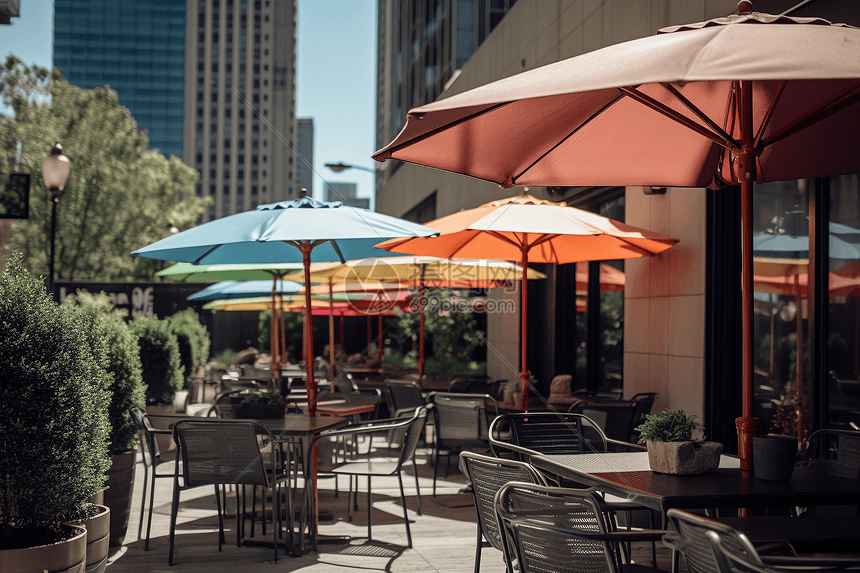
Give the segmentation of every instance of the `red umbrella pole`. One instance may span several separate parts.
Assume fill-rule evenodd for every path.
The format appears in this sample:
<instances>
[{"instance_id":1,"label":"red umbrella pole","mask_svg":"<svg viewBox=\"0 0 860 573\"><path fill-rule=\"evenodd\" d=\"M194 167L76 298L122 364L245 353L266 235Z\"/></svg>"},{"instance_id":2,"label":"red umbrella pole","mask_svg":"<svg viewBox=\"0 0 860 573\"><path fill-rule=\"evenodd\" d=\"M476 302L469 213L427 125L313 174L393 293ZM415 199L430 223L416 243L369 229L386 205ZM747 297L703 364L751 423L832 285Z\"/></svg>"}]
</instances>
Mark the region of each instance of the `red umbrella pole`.
<instances>
[{"instance_id":1,"label":"red umbrella pole","mask_svg":"<svg viewBox=\"0 0 860 573\"><path fill-rule=\"evenodd\" d=\"M278 345L277 314L277 277L273 278L272 297L272 304L270 320L270 341L271 369L273 378L279 377L277 354Z\"/></svg>"},{"instance_id":2,"label":"red umbrella pole","mask_svg":"<svg viewBox=\"0 0 860 573\"><path fill-rule=\"evenodd\" d=\"M381 367L383 355L383 341L382 337L383 331L383 315L381 312L378 317L378 336L377 361L380 367Z\"/></svg>"},{"instance_id":3,"label":"red umbrella pole","mask_svg":"<svg viewBox=\"0 0 860 573\"><path fill-rule=\"evenodd\" d=\"M335 337L334 332L333 296L333 291L332 278L329 276L329 356L330 361L329 370L330 382L333 386L335 377L335 355L336 357L334 341Z\"/></svg>"},{"instance_id":4,"label":"red umbrella pole","mask_svg":"<svg viewBox=\"0 0 860 573\"><path fill-rule=\"evenodd\" d=\"M530 375L526 367L527 361L527 283L528 249L527 237L524 237L521 247L521 263L522 267L521 294L521 366L520 379L523 410L527 412L529 405L529 390Z\"/></svg>"},{"instance_id":5,"label":"red umbrella pole","mask_svg":"<svg viewBox=\"0 0 860 573\"><path fill-rule=\"evenodd\" d=\"M796 357L796 392L795 399L797 411L797 437L799 442L802 442L804 437L803 418L803 411L804 407L803 398L803 348L802 325L802 299L799 282L799 274L795 274L795 294L797 310L796 313L797 344Z\"/></svg>"},{"instance_id":6,"label":"red umbrella pole","mask_svg":"<svg viewBox=\"0 0 860 573\"><path fill-rule=\"evenodd\" d=\"M742 416L736 419L736 426L738 434L738 445L741 468L744 475L752 475L752 438L756 434L761 421L753 416L753 274L753 185L756 178L756 156L753 139L752 116L752 85L750 81L736 82L736 94L739 114L740 140L741 147L734 159L737 178L741 184L742 238L742 369Z\"/></svg>"},{"instance_id":7,"label":"red umbrella pole","mask_svg":"<svg viewBox=\"0 0 860 573\"><path fill-rule=\"evenodd\" d=\"M314 367L313 362L314 358L312 321L311 290L309 287L311 283L310 274L310 255L314 245L310 243L299 244L303 257L305 292L304 330L306 354L305 358L306 364L306 373L307 377L306 386L308 401L308 413L312 416L316 416L317 387L317 383L314 377Z\"/></svg>"},{"instance_id":8,"label":"red umbrella pole","mask_svg":"<svg viewBox=\"0 0 860 573\"><path fill-rule=\"evenodd\" d=\"M420 323L419 334L419 353L418 368L419 380L424 379L425 363L425 288L424 283L425 269L425 265L422 264L421 268L420 283L420 298L419 302L420 310L419 325Z\"/></svg>"},{"instance_id":9,"label":"red umbrella pole","mask_svg":"<svg viewBox=\"0 0 860 573\"><path fill-rule=\"evenodd\" d=\"M367 346L369 350L373 340L372 337L372 319L370 315L367 315Z\"/></svg>"}]
</instances>

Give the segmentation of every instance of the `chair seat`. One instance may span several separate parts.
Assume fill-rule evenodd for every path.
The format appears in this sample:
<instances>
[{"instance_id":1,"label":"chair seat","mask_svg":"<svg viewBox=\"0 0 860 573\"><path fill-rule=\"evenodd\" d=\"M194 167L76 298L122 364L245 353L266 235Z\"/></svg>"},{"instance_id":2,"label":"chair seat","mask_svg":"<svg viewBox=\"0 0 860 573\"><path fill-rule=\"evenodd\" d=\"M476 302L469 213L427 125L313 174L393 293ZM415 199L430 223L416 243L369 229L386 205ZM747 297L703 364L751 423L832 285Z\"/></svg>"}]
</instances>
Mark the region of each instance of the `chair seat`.
<instances>
[{"instance_id":1,"label":"chair seat","mask_svg":"<svg viewBox=\"0 0 860 573\"><path fill-rule=\"evenodd\" d=\"M362 475L381 476L394 475L398 470L400 465L397 461L383 460L368 460L364 461L352 461L328 470L331 473L343 475Z\"/></svg>"}]
</instances>

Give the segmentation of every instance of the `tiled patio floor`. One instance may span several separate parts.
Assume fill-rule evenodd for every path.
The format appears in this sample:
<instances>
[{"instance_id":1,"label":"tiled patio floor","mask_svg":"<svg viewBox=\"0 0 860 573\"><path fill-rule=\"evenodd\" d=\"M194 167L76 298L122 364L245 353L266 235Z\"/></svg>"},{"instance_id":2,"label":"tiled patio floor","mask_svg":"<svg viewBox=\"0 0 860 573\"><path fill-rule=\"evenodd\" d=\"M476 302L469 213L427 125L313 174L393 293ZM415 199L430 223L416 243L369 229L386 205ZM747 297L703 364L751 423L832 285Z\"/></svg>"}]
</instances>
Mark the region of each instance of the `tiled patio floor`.
<instances>
[{"instance_id":1,"label":"tiled patio floor","mask_svg":"<svg viewBox=\"0 0 860 573\"><path fill-rule=\"evenodd\" d=\"M414 482L410 467L403 473L414 548L406 550L406 537L396 478L374 478L373 483L373 545L368 544L366 538L366 498L362 494L353 523L347 521L346 478L340 478L340 497L335 499L333 479L320 480L320 508L332 514L332 519L320 522L320 536L349 536L353 542L329 542L319 545L319 552L296 557L281 554L278 563L274 562L271 548L236 546L235 518L225 520L226 544L220 554L217 549L217 520L212 487L202 487L182 493L173 568L168 565L168 536L172 479L156 479L155 505L149 551L143 551L143 542L136 539L143 482L143 465L138 461L131 519L125 544L111 552L107 573L171 573L275 572L298 571L310 573L346 572L360 569L399 572L472 572L474 568L476 526L471 494L460 493L466 483L453 458L449 478L438 481L436 499L431 496L433 468L427 463L429 456L419 455L419 479L422 495L423 515L417 516ZM486 547L482 555L482 573L503 573L505 569L500 552ZM669 569L668 549L660 548L660 566ZM270 534L262 537L258 526L256 539L271 540ZM650 550L638 559L642 563L650 558Z\"/></svg>"}]
</instances>

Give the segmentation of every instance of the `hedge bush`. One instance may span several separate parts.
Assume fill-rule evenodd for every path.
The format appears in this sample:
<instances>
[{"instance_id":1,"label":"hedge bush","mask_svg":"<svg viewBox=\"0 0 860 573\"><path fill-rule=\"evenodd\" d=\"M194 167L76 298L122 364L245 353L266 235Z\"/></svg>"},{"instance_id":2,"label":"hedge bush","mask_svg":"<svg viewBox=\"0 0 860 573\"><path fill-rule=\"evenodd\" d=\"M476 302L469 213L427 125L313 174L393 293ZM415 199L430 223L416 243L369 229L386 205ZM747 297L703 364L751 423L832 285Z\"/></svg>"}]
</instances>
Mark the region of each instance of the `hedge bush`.
<instances>
[{"instance_id":1,"label":"hedge bush","mask_svg":"<svg viewBox=\"0 0 860 573\"><path fill-rule=\"evenodd\" d=\"M145 387L142 376L142 369L138 341L125 321L126 311L115 308L105 293L94 294L81 290L75 294L67 296L64 304L77 308L84 314L93 316L95 321L93 334L104 339L107 345L107 370L111 378L109 389L111 399L108 408L108 416L111 428L110 437L110 454L115 455L138 448L139 435L130 411L135 408L145 408Z\"/></svg>"},{"instance_id":2,"label":"hedge bush","mask_svg":"<svg viewBox=\"0 0 860 573\"><path fill-rule=\"evenodd\" d=\"M177 338L172 332L167 322L155 316L137 316L129 325L133 333L137 334L143 381L146 386L146 398L147 404L171 404L175 393L183 388L182 366L180 362Z\"/></svg>"},{"instance_id":3,"label":"hedge bush","mask_svg":"<svg viewBox=\"0 0 860 573\"><path fill-rule=\"evenodd\" d=\"M185 384L195 375L198 367L205 364L209 360L210 338L208 330L199 320L199 316L194 309L189 308L174 314L167 318L171 330L177 338L180 360L182 365Z\"/></svg>"},{"instance_id":4,"label":"hedge bush","mask_svg":"<svg viewBox=\"0 0 860 573\"><path fill-rule=\"evenodd\" d=\"M103 487L110 462L108 455L107 386L110 380L102 365L106 360L104 347L85 334L90 325L81 314L61 309L46 292L43 282L25 270L19 256L15 255L8 260L0 281L0 493L0 549L28 547L51 538L62 538L61 522L82 519L89 498Z\"/></svg>"}]
</instances>

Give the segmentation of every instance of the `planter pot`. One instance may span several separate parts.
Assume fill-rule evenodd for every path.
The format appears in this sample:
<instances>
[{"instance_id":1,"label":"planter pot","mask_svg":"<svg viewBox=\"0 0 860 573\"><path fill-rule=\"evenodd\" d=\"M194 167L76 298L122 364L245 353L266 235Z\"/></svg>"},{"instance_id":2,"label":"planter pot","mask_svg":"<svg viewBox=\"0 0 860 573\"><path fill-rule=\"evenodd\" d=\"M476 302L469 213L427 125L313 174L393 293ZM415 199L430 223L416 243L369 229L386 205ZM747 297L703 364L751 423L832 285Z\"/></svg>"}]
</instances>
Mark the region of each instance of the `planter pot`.
<instances>
[{"instance_id":1,"label":"planter pot","mask_svg":"<svg viewBox=\"0 0 860 573\"><path fill-rule=\"evenodd\" d=\"M96 515L84 521L71 523L70 525L85 527L87 533L86 540L86 561L85 573L104 573L107 563L109 545L110 523L110 509L103 505L96 505L101 511Z\"/></svg>"},{"instance_id":2,"label":"planter pot","mask_svg":"<svg viewBox=\"0 0 860 573\"><path fill-rule=\"evenodd\" d=\"M691 475L704 473L719 466L720 456L723 450L723 445L716 442L707 442L695 443L691 441L677 442L657 442L647 441L649 464L652 470L659 473L683 475Z\"/></svg>"},{"instance_id":3,"label":"planter pot","mask_svg":"<svg viewBox=\"0 0 860 573\"><path fill-rule=\"evenodd\" d=\"M63 573L85 573L86 567L86 553L87 531L84 527L65 526L76 531L76 535L69 539L54 544L28 548L8 550L0 550L0 570L4 573L30 573L34 572Z\"/></svg>"},{"instance_id":4,"label":"planter pot","mask_svg":"<svg viewBox=\"0 0 860 573\"><path fill-rule=\"evenodd\" d=\"M131 508L133 488L135 475L135 451L129 451L111 456L112 463L107 473L108 478L107 483L108 488L104 495L103 504L110 508L110 547L118 547L122 545L127 531Z\"/></svg>"},{"instance_id":5,"label":"planter pot","mask_svg":"<svg viewBox=\"0 0 860 573\"><path fill-rule=\"evenodd\" d=\"M753 436L753 472L756 479L771 481L787 481L791 478L796 461L798 450L798 440L790 436L776 435Z\"/></svg>"}]
</instances>

